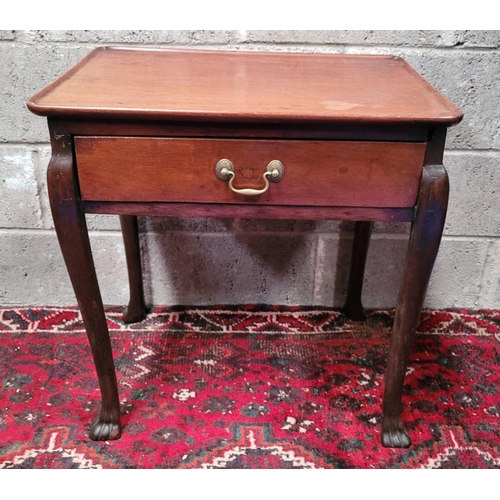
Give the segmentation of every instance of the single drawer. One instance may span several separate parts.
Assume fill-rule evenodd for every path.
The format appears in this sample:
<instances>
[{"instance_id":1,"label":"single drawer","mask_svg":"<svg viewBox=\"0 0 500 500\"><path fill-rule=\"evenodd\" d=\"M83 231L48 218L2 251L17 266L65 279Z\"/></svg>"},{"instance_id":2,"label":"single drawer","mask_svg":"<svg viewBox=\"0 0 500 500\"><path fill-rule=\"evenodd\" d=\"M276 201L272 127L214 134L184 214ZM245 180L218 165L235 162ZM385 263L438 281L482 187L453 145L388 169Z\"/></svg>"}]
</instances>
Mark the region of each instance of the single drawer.
<instances>
[{"instance_id":1,"label":"single drawer","mask_svg":"<svg viewBox=\"0 0 500 500\"><path fill-rule=\"evenodd\" d=\"M149 202L250 203L286 205L363 207L413 207L416 201L426 145L422 143L331 141L191 139L132 137L82 137L75 137L76 158L81 195L84 200L102 201ZM265 185L264 174L271 160L278 160L284 165L284 176L281 181L271 184L265 193L255 196L233 193L227 183L216 176L216 164L222 159L230 160L234 167L233 188L238 189L248 188L260 191Z\"/></svg>"}]
</instances>

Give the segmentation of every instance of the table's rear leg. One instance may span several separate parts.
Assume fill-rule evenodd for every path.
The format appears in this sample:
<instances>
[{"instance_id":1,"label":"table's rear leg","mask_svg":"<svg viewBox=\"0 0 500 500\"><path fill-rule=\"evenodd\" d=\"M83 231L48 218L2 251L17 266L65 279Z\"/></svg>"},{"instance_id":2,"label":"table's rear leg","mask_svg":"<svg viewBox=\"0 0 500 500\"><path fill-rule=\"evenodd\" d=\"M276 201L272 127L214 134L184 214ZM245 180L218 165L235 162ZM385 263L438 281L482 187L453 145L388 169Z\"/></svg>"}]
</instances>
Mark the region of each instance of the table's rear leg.
<instances>
[{"instance_id":1,"label":"table's rear leg","mask_svg":"<svg viewBox=\"0 0 500 500\"><path fill-rule=\"evenodd\" d=\"M401 417L403 386L414 335L417 328L428 284L440 243L447 209L449 185L446 171L442 165L431 165L424 167L415 219L412 225L407 254L403 282L400 290L389 351L383 405L382 430L382 445L388 447L409 447L411 441L403 425Z\"/></svg>"},{"instance_id":2,"label":"table's rear leg","mask_svg":"<svg viewBox=\"0 0 500 500\"><path fill-rule=\"evenodd\" d=\"M130 296L128 307L125 308L123 315L123 321L126 323L134 323L143 320L146 316L147 312L144 297L142 272L137 218L136 216L120 215L120 221L125 249L128 273Z\"/></svg>"},{"instance_id":3,"label":"table's rear leg","mask_svg":"<svg viewBox=\"0 0 500 500\"><path fill-rule=\"evenodd\" d=\"M357 321L362 321L366 320L366 316L364 312L361 299L366 262L369 246L370 238L373 226L373 222L365 221L357 221L355 227L348 285L347 290L347 294L344 308L344 312L349 319Z\"/></svg>"},{"instance_id":4,"label":"table's rear leg","mask_svg":"<svg viewBox=\"0 0 500 500\"><path fill-rule=\"evenodd\" d=\"M72 154L72 145L70 136L58 136L53 141L53 155L50 161L47 174L50 203L55 227L62 252L75 294L80 308L87 333L98 377L102 401L100 415L93 421L90 434L91 439L96 440L119 439L122 429L120 419L119 397L109 334L101 296L95 271L84 213L80 205Z\"/></svg>"}]
</instances>

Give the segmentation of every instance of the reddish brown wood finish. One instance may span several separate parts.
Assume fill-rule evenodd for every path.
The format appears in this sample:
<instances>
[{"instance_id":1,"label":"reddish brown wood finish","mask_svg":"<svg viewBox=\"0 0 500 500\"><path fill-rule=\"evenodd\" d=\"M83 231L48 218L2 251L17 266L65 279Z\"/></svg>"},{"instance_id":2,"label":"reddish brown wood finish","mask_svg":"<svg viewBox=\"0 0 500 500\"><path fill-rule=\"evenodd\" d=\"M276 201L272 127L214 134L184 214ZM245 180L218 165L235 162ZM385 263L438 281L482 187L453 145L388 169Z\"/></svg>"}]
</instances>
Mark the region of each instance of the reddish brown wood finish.
<instances>
[{"instance_id":1,"label":"reddish brown wood finish","mask_svg":"<svg viewBox=\"0 0 500 500\"><path fill-rule=\"evenodd\" d=\"M366 261L369 247L370 238L373 226L373 222L369 221L357 221L355 227L352 252L350 271L345 304L344 308L344 312L349 319L356 321L364 321L366 318L362 304L362 292Z\"/></svg>"},{"instance_id":2,"label":"reddish brown wood finish","mask_svg":"<svg viewBox=\"0 0 500 500\"><path fill-rule=\"evenodd\" d=\"M47 179L52 214L57 235L68 272L82 315L97 372L102 398L102 404L99 416L93 421L89 437L95 440L118 439L122 431L117 383L109 334L93 260L84 213L79 200L76 175L72 153L72 140L70 136L52 137L53 155L48 166Z\"/></svg>"},{"instance_id":3,"label":"reddish brown wood finish","mask_svg":"<svg viewBox=\"0 0 500 500\"><path fill-rule=\"evenodd\" d=\"M448 182L442 162L447 126L460 122L462 114L401 59L389 56L368 56L192 51L98 48L66 74L28 101L31 111L49 117L53 153L48 172L50 201L56 230L89 337L102 395L102 409L90 432L93 439L116 439L121 433L117 385L107 327L90 248L84 213L121 214L132 298L124 320L136 321L145 314L136 215L194 217L336 219L357 221L346 311L352 317L362 317L361 291L372 220L413 222L390 348L383 405L382 444L400 448L411 444L401 418L401 396L411 345L441 237L447 205ZM215 178L215 162L233 155L237 174L236 187L261 187L262 175L269 161L279 158L285 165L285 178L264 195L248 200L231 193L226 183Z\"/></svg>"},{"instance_id":4,"label":"reddish brown wood finish","mask_svg":"<svg viewBox=\"0 0 500 500\"><path fill-rule=\"evenodd\" d=\"M414 336L419 323L420 315L429 281L439 247L447 210L449 186L447 173L442 165L429 165L424 168L421 190L418 202L416 217L412 225L403 282L399 294L388 358L383 404L382 431L382 444L387 447L408 447L411 443L410 437L404 428L402 417L402 398L404 382Z\"/></svg>"},{"instance_id":5,"label":"reddish brown wood finish","mask_svg":"<svg viewBox=\"0 0 500 500\"><path fill-rule=\"evenodd\" d=\"M434 132L428 144L419 195L416 207L416 214L413 222L409 240L404 274L399 293L388 358L383 401L382 430L382 445L389 447L409 447L411 440L403 425L402 414L402 397L405 377L413 340L418 324L428 285L441 240L448 205L449 187L448 175L442 163L447 129L440 128Z\"/></svg>"},{"instance_id":6,"label":"reddish brown wood finish","mask_svg":"<svg viewBox=\"0 0 500 500\"><path fill-rule=\"evenodd\" d=\"M57 135L68 133L73 136L153 137L182 138L223 138L309 140L345 140L403 142L427 142L429 135L429 126L424 124L404 123L391 124L349 123L286 123L265 122L257 124L248 122L165 121L139 118L135 120L114 118L98 120L84 118L58 117L48 117L49 128Z\"/></svg>"},{"instance_id":7,"label":"reddish brown wood finish","mask_svg":"<svg viewBox=\"0 0 500 500\"><path fill-rule=\"evenodd\" d=\"M461 120L461 112L434 89L402 59L394 56L378 56L212 51L174 51L165 49L97 48L72 70L28 101L29 110L44 116L83 116L102 119L111 117L195 120L212 121L230 120L241 121L376 123L418 123L451 125Z\"/></svg>"},{"instance_id":8,"label":"reddish brown wood finish","mask_svg":"<svg viewBox=\"0 0 500 500\"><path fill-rule=\"evenodd\" d=\"M425 144L345 141L285 141L249 140L181 139L88 137L75 137L75 149L82 200L169 202L228 203L261 203L265 204L370 207L410 207L415 205L425 150ZM227 183L216 177L215 166L223 158L230 160L234 165L236 175L234 183L235 188L261 188L265 185L262 177L270 160L279 160L285 165L285 176L279 183L272 183L267 192L259 196L243 196L232 192Z\"/></svg>"},{"instance_id":9,"label":"reddish brown wood finish","mask_svg":"<svg viewBox=\"0 0 500 500\"><path fill-rule=\"evenodd\" d=\"M129 303L123 314L123 321L126 323L133 323L141 321L146 317L147 311L144 296L140 248L137 217L128 215L120 215L120 221L126 255L129 284L130 298Z\"/></svg>"},{"instance_id":10,"label":"reddish brown wood finish","mask_svg":"<svg viewBox=\"0 0 500 500\"><path fill-rule=\"evenodd\" d=\"M414 218L414 208L381 208L371 207L367 208L351 207L294 206L278 206L258 204L238 205L237 218L320 220L376 221L411 222ZM103 214L110 214L176 217L196 217L235 218L235 206L231 204L160 203L148 203L98 202L87 201L82 203L86 213Z\"/></svg>"}]
</instances>

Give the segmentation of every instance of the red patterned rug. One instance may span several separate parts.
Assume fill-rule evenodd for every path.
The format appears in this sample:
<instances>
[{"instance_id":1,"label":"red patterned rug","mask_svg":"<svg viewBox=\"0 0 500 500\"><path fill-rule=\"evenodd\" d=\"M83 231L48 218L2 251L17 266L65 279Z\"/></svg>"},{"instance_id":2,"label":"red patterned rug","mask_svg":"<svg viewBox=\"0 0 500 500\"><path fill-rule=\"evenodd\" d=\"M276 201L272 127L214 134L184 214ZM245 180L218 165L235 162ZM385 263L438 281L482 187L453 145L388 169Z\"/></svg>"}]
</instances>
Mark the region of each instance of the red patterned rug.
<instances>
[{"instance_id":1,"label":"red patterned rug","mask_svg":"<svg viewBox=\"0 0 500 500\"><path fill-rule=\"evenodd\" d=\"M342 313L328 308L245 306L198 308L156 308L141 324L125 325L117 308L107 310L116 363L123 414L124 432L119 441L95 442L88 439L89 421L99 412L100 400L97 382L81 317L75 308L0 308L0 468L171 468L245 468L249 469L316 468L500 468L500 311L436 310L424 311L411 358L404 398L404 421L414 444L407 450L383 448L380 443L381 403L384 371L394 311L371 311L365 324L348 321Z\"/></svg>"}]
</instances>

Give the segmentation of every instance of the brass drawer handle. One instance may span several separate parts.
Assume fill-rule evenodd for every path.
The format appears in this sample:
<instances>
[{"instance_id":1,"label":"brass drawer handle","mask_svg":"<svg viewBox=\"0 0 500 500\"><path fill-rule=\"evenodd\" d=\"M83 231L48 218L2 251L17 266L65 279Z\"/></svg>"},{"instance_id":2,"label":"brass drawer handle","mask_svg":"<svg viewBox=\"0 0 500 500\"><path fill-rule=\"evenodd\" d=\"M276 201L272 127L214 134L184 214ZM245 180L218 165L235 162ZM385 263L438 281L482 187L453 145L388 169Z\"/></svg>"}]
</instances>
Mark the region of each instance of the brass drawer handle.
<instances>
[{"instance_id":1,"label":"brass drawer handle","mask_svg":"<svg viewBox=\"0 0 500 500\"><path fill-rule=\"evenodd\" d=\"M227 159L221 159L216 166L216 173L218 178L224 181L229 181L229 188L235 193L247 196L255 196L263 194L269 189L270 185L269 180L272 182L278 182L284 177L284 165L278 160L273 160L268 164L266 172L263 175L263 179L265 183L264 188L260 189L246 188L238 189L233 186L233 181L235 176L234 167L231 161Z\"/></svg>"}]
</instances>

